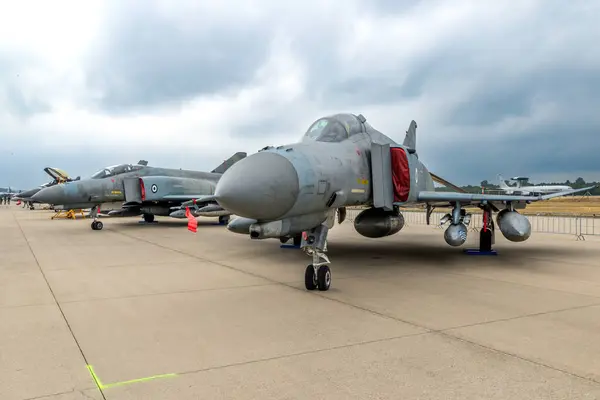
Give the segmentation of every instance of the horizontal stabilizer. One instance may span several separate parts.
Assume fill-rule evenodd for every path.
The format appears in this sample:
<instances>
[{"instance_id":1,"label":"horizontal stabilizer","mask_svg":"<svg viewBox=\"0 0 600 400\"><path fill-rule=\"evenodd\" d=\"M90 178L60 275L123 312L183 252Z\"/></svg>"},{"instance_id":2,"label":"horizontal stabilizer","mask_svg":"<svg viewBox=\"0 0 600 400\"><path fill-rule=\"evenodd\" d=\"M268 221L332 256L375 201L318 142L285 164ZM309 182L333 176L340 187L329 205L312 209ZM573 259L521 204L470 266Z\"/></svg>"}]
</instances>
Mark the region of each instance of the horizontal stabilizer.
<instances>
[{"instance_id":1,"label":"horizontal stabilizer","mask_svg":"<svg viewBox=\"0 0 600 400\"><path fill-rule=\"evenodd\" d=\"M146 166L148 165L148 161L146 160L139 160L137 164L138 165Z\"/></svg>"},{"instance_id":2,"label":"horizontal stabilizer","mask_svg":"<svg viewBox=\"0 0 600 400\"><path fill-rule=\"evenodd\" d=\"M465 193L467 192L463 189L438 176L430 172L431 177L434 181L447 187L453 189L458 192Z\"/></svg>"}]
</instances>

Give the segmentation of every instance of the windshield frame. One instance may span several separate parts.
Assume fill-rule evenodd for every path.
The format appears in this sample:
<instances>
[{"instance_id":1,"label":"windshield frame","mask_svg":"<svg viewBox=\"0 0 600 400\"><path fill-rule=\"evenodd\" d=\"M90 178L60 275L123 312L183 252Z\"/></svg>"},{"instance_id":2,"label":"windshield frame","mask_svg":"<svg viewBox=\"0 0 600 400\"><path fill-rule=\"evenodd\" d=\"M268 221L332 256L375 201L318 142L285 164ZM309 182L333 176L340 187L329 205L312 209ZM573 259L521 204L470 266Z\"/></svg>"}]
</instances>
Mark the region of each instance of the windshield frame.
<instances>
[{"instance_id":1,"label":"windshield frame","mask_svg":"<svg viewBox=\"0 0 600 400\"><path fill-rule=\"evenodd\" d=\"M325 142L341 142L348 139L353 136L366 132L367 127L361 119L353 114L345 113L321 117L312 123L302 137L301 141L308 142L308 141Z\"/></svg>"},{"instance_id":2,"label":"windshield frame","mask_svg":"<svg viewBox=\"0 0 600 400\"><path fill-rule=\"evenodd\" d=\"M304 141L329 142L340 142L349 138L349 131L339 119L332 117L324 117L318 119L311 124L301 139ZM325 123L322 127L317 127L318 124L322 124Z\"/></svg>"},{"instance_id":3,"label":"windshield frame","mask_svg":"<svg viewBox=\"0 0 600 400\"><path fill-rule=\"evenodd\" d=\"M135 171L140 169L144 166L139 165L125 164L119 164L107 167L106 167L98 171L91 175L90 179L101 179Z\"/></svg>"}]
</instances>

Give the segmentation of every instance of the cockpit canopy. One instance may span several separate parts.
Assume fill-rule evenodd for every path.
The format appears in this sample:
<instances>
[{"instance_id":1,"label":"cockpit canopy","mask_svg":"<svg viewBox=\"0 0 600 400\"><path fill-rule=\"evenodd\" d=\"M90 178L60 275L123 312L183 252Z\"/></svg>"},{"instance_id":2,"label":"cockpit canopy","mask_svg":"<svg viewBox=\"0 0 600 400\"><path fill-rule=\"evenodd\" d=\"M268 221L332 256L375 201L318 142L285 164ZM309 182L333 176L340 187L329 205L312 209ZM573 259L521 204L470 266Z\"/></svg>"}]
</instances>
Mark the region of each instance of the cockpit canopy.
<instances>
[{"instance_id":1,"label":"cockpit canopy","mask_svg":"<svg viewBox=\"0 0 600 400\"><path fill-rule=\"evenodd\" d=\"M100 179L117 175L138 170L144 167L141 165L123 164L119 164L121 165L110 166L103 169L95 173L91 177L91 179Z\"/></svg>"},{"instance_id":2,"label":"cockpit canopy","mask_svg":"<svg viewBox=\"0 0 600 400\"><path fill-rule=\"evenodd\" d=\"M350 137L359 133L364 132L365 128L359 117L352 114L337 114L331 116L325 117L318 120L312 124L304 135L302 139L304 141L335 142L340 142Z\"/></svg>"}]
</instances>

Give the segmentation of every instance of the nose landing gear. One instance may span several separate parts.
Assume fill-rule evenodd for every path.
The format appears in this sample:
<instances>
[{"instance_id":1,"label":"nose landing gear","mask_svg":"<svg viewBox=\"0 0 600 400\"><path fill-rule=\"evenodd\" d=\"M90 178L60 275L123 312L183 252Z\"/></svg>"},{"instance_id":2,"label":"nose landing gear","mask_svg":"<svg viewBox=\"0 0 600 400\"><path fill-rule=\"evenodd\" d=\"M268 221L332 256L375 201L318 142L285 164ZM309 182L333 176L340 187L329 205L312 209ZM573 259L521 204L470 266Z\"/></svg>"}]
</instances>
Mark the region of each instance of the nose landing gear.
<instances>
[{"instance_id":1,"label":"nose landing gear","mask_svg":"<svg viewBox=\"0 0 600 400\"><path fill-rule=\"evenodd\" d=\"M93 218L93 222L91 224L91 229L94 230L102 230L103 228L103 224L102 222L98 220L99 206L97 205L91 209L90 216L89 214L90 218Z\"/></svg>"},{"instance_id":2,"label":"nose landing gear","mask_svg":"<svg viewBox=\"0 0 600 400\"><path fill-rule=\"evenodd\" d=\"M331 285L331 271L328 265L332 264L326 254L327 250L327 241L328 227L322 224L315 228L302 234L301 247L307 255L312 257L312 264L308 265L305 271L305 286L307 290L311 290L328 291Z\"/></svg>"}]
</instances>

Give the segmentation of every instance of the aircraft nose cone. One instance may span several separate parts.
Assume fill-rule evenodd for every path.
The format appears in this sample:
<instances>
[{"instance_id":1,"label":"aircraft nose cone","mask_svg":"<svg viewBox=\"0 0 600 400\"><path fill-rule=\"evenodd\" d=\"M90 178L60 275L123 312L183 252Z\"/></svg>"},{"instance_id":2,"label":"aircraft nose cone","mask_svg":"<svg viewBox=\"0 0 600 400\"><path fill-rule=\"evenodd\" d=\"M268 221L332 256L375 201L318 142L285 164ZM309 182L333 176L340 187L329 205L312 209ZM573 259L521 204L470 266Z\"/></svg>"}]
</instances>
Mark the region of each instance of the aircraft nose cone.
<instances>
[{"instance_id":1,"label":"aircraft nose cone","mask_svg":"<svg viewBox=\"0 0 600 400\"><path fill-rule=\"evenodd\" d=\"M16 194L16 197L24 199L30 198L34 195L40 191L40 189L39 188L35 188L33 189L27 190L20 193Z\"/></svg>"},{"instance_id":2,"label":"aircraft nose cone","mask_svg":"<svg viewBox=\"0 0 600 400\"><path fill-rule=\"evenodd\" d=\"M48 204L55 204L60 205L64 203L65 197L64 188L60 185L56 185L50 187L44 188L39 191L33 195L31 199L38 202Z\"/></svg>"},{"instance_id":3,"label":"aircraft nose cone","mask_svg":"<svg viewBox=\"0 0 600 400\"><path fill-rule=\"evenodd\" d=\"M281 155L270 152L259 152L237 162L224 173L217 184L215 191L216 198L222 207L239 216L259 220L275 220L282 216L294 206L299 192L299 181L297 171L291 162Z\"/></svg>"}]
</instances>

